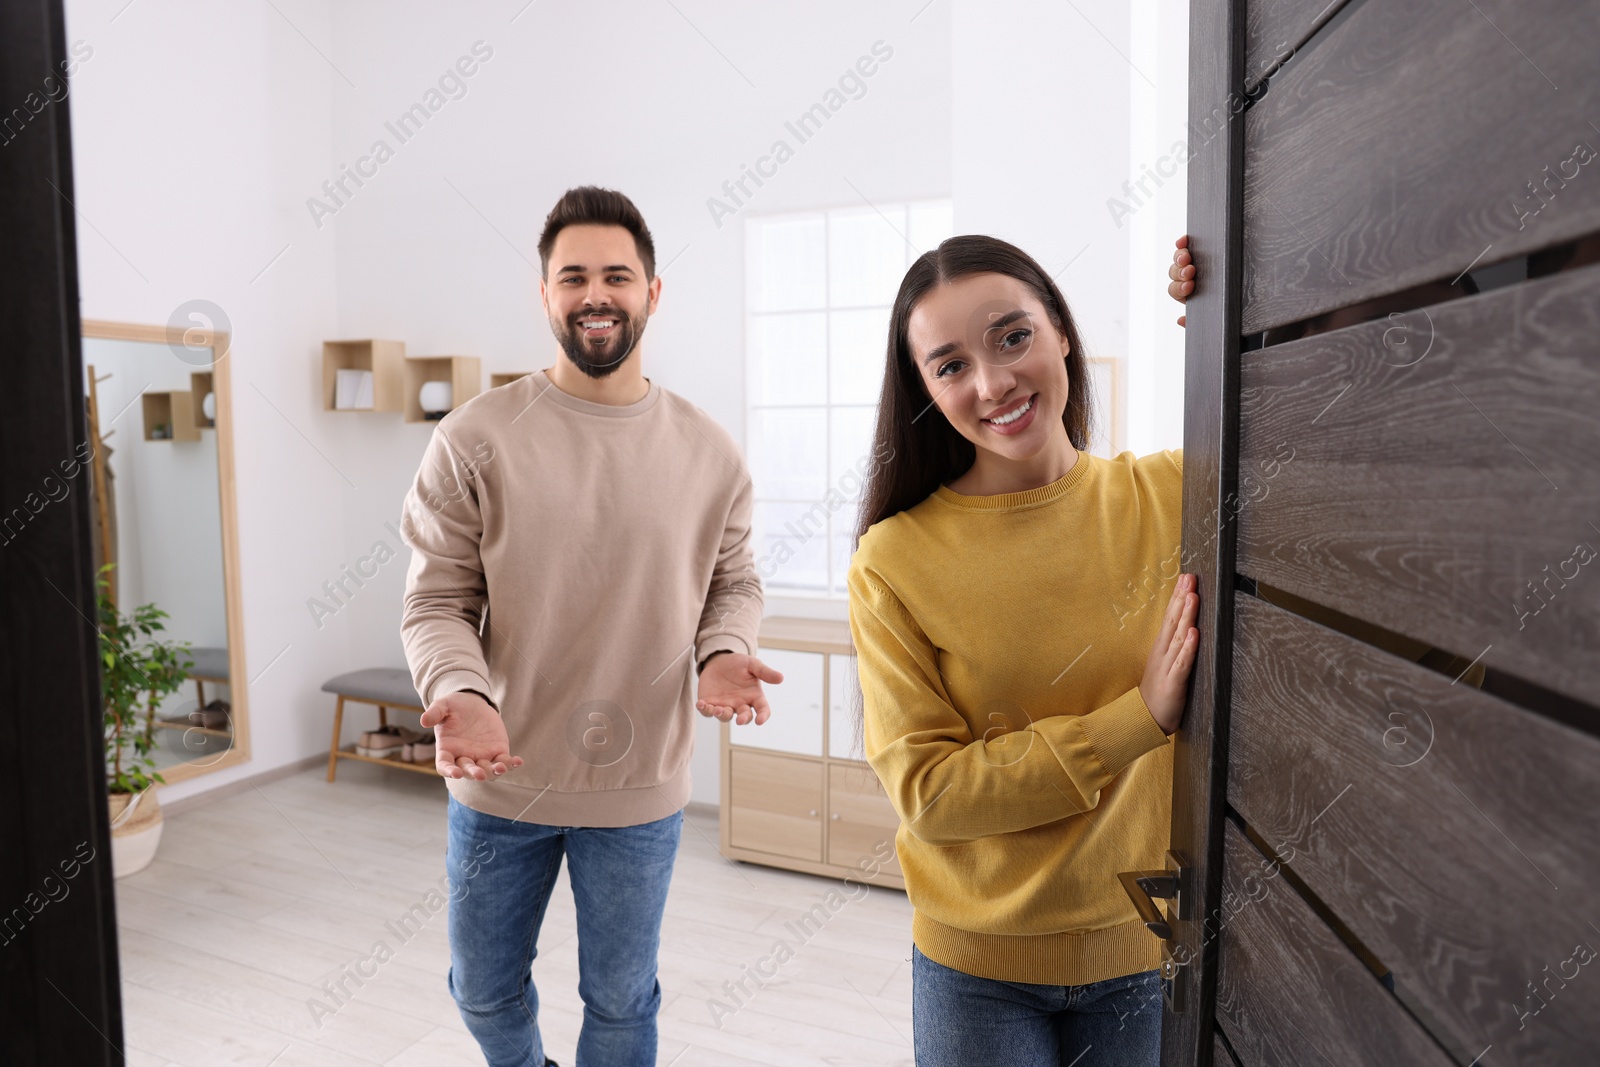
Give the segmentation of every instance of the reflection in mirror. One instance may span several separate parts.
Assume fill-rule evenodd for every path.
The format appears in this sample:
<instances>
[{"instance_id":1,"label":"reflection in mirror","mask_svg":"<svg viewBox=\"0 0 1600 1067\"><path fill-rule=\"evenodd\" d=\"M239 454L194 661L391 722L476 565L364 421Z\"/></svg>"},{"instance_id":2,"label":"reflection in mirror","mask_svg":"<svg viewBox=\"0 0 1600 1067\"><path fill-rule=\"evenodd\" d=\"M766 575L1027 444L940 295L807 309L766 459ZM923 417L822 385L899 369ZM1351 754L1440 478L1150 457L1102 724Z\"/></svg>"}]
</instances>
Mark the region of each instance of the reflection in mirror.
<instances>
[{"instance_id":1,"label":"reflection in mirror","mask_svg":"<svg viewBox=\"0 0 1600 1067\"><path fill-rule=\"evenodd\" d=\"M164 629L149 637L185 648L185 680L176 690L157 697L154 707L154 771L213 765L236 745L228 651L227 611L214 382L211 368L179 360L168 344L87 336L83 340L88 435L93 448L89 464L93 556L96 570L110 564L104 593L124 616L147 603L165 613Z\"/></svg>"}]
</instances>

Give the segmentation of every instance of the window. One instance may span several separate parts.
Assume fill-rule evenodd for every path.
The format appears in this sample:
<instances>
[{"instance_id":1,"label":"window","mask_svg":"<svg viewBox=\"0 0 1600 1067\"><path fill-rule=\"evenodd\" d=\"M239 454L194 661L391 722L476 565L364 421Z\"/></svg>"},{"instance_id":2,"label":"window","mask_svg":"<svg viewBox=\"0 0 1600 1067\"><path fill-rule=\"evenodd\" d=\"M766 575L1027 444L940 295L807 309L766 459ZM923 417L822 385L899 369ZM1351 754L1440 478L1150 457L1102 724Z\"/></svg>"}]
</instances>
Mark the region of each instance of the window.
<instances>
[{"instance_id":1,"label":"window","mask_svg":"<svg viewBox=\"0 0 1600 1067\"><path fill-rule=\"evenodd\" d=\"M758 572L769 591L843 597L853 528L871 458L871 437L886 356L888 322L894 296L911 261L952 234L951 201L939 200L758 217L746 220L748 448L755 492L754 541Z\"/></svg>"}]
</instances>

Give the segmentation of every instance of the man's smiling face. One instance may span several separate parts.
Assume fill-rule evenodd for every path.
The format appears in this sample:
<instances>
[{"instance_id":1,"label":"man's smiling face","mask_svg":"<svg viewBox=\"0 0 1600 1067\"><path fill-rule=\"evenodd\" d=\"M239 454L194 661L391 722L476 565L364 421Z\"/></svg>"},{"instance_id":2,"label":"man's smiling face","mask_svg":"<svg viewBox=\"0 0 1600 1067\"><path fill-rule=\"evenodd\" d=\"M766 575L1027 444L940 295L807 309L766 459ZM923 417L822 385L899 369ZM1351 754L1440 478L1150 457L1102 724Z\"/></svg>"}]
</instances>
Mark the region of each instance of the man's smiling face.
<instances>
[{"instance_id":1,"label":"man's smiling face","mask_svg":"<svg viewBox=\"0 0 1600 1067\"><path fill-rule=\"evenodd\" d=\"M541 297L554 334L571 362L590 378L601 378L615 371L639 345L649 316L654 313L660 292L660 278L647 279L632 233L622 226L581 224L566 227L557 234L549 258L548 277L541 279Z\"/></svg>"}]
</instances>

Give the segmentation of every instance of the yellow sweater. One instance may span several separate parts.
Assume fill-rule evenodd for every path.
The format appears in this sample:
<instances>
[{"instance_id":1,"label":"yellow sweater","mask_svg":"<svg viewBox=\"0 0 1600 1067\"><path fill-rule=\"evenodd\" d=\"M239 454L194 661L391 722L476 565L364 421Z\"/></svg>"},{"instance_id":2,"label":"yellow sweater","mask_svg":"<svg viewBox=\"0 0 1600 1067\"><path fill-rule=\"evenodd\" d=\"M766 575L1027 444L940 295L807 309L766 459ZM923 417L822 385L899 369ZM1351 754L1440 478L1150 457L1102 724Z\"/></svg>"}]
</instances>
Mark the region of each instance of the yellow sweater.
<instances>
[{"instance_id":1,"label":"yellow sweater","mask_svg":"<svg viewBox=\"0 0 1600 1067\"><path fill-rule=\"evenodd\" d=\"M1019 493L969 497L942 486L919 505L875 524L862 538L848 573L850 622L863 696L865 753L902 819L896 848L914 911L913 938L920 951L937 962L980 977L1029 983L1084 984L1155 968L1161 944L1139 921L1116 876L1119 871L1161 868L1169 834L1173 748L1146 708L1137 686L1180 570L1181 449L1138 458L1126 452L1111 461L1080 452L1070 472L1047 486Z\"/></svg>"}]
</instances>

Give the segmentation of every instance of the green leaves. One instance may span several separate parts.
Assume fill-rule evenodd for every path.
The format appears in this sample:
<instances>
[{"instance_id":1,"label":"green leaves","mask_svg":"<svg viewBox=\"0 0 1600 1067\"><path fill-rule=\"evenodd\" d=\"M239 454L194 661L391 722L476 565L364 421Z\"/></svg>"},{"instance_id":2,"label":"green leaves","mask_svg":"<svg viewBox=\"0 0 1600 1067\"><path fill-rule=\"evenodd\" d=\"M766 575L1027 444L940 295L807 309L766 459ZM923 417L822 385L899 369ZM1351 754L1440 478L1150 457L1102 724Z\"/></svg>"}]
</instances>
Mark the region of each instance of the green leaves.
<instances>
[{"instance_id":1,"label":"green leaves","mask_svg":"<svg viewBox=\"0 0 1600 1067\"><path fill-rule=\"evenodd\" d=\"M165 780L155 770L155 712L163 697L180 689L193 665L188 642L165 642L155 636L165 629L161 620L170 617L153 604L140 605L130 614L122 614L108 597L109 582L104 576L115 565L107 563L97 575L97 601L101 655L101 688L104 720L108 789L114 793L137 793Z\"/></svg>"}]
</instances>

